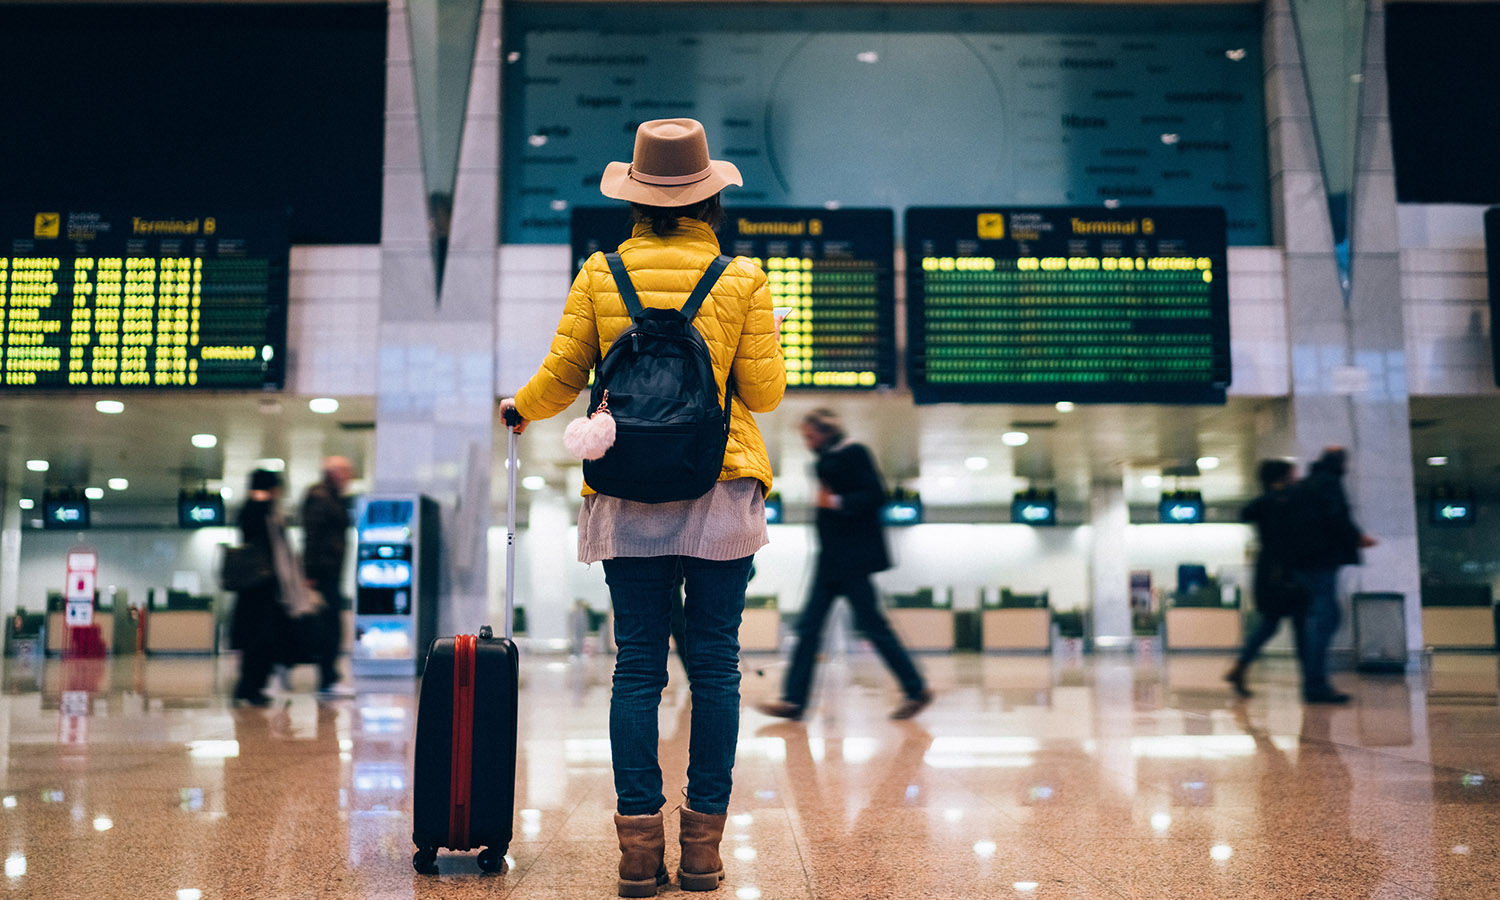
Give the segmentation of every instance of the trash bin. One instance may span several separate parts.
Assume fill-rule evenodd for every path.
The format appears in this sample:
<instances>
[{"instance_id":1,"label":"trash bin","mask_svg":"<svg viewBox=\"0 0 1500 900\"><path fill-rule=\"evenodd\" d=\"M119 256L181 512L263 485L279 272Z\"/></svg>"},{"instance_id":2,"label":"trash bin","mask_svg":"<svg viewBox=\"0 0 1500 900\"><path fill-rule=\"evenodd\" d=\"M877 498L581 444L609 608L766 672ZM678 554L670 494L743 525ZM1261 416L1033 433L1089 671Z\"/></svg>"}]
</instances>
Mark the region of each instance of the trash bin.
<instances>
[{"instance_id":1,"label":"trash bin","mask_svg":"<svg viewBox=\"0 0 1500 900\"><path fill-rule=\"evenodd\" d=\"M1357 672L1405 672L1408 659L1404 594L1391 592L1363 592L1354 594L1352 599Z\"/></svg>"}]
</instances>

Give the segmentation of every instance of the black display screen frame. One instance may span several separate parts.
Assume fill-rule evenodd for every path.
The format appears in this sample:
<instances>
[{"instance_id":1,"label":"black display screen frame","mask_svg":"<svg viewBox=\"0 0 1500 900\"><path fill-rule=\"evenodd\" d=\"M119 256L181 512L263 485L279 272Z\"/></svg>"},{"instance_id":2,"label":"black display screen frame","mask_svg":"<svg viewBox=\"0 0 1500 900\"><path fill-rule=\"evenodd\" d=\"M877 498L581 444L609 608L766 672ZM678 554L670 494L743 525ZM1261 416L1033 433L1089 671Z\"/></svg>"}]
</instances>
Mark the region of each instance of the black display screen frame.
<instances>
[{"instance_id":1,"label":"black display screen frame","mask_svg":"<svg viewBox=\"0 0 1500 900\"><path fill-rule=\"evenodd\" d=\"M725 221L716 229L722 253L731 256L744 256L764 260L787 257L816 262L845 260L874 264L870 280L876 316L868 333L852 335L871 344L871 352L859 361L873 363L873 368L819 369L814 358L808 382L798 383L789 364L788 391L860 391L892 389L898 384L899 364L896 329L894 212L889 208L734 207L725 208ZM575 273L595 251L611 252L632 234L630 210L620 206L581 206L571 209L570 245ZM791 335L801 333L803 310L795 310L783 325L783 347L789 348ZM777 272L766 267L773 286L773 304L783 305L774 295ZM819 345L815 336L811 345L815 354Z\"/></svg>"},{"instance_id":2,"label":"black display screen frame","mask_svg":"<svg viewBox=\"0 0 1500 900\"><path fill-rule=\"evenodd\" d=\"M37 392L279 390L286 387L290 253L286 210L128 209L46 204L0 207L0 259L6 259L9 281L0 280L0 299L8 298L0 331L7 343L0 347L0 394ZM144 372L152 376L146 383L132 384L117 376L113 382L69 382L69 365L75 349L71 336L76 325L75 297L87 297L88 327L98 328L98 288L103 276L103 260L115 260L122 271L143 260L151 260L154 284L149 331L160 337L159 273L167 260L205 261L242 270L194 284L190 290L213 289L199 296L194 320L204 344L218 332L238 327L246 312L261 319L254 341L259 359L226 374L199 379L197 383L163 383L156 378L158 341L151 342ZM62 354L55 378L32 384L12 383L10 336L15 325L18 260L52 260L51 277L56 290L52 313L61 317L55 340L39 345L59 348ZM125 372L125 309L119 309L117 343L90 344L85 374L93 373L93 350L110 345L118 350L116 375ZM263 306L240 308L248 297L236 295L244 286L263 292ZM92 276L75 281L77 260L93 260ZM260 270L264 276L253 284L234 279ZM213 361L200 353L188 360ZM79 294L82 284L89 284L89 293ZM204 375L214 368L198 368Z\"/></svg>"},{"instance_id":3,"label":"black display screen frame","mask_svg":"<svg viewBox=\"0 0 1500 900\"><path fill-rule=\"evenodd\" d=\"M905 219L907 340L907 380L916 403L1054 403L1062 401L1100 403L1224 404L1232 377L1229 326L1227 224L1222 207L914 207L907 210ZM1206 337L1210 344L1212 374L1200 380L1183 382L1144 379L1123 371L1118 379L1072 382L1014 379L967 383L937 383L927 378L928 339L924 262L925 258L1056 259L1103 259L1117 254L1131 258L1166 257L1208 259L1212 278L1209 283ZM1141 322L1130 329L1172 328L1168 323ZM987 236L980 236L981 223L991 223Z\"/></svg>"}]
</instances>

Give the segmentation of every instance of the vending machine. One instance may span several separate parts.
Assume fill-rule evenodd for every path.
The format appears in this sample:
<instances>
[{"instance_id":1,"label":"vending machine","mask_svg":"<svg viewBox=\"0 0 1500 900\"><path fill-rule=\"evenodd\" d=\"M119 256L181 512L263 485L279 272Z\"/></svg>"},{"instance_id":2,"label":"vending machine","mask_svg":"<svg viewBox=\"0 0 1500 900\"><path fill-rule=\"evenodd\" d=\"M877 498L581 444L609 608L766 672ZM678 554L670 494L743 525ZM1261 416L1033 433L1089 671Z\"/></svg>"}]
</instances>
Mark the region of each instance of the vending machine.
<instances>
[{"instance_id":1,"label":"vending machine","mask_svg":"<svg viewBox=\"0 0 1500 900\"><path fill-rule=\"evenodd\" d=\"M420 671L436 628L440 537L438 504L430 497L413 494L368 497L356 525L357 550L352 667L355 676L416 676Z\"/></svg>"}]
</instances>

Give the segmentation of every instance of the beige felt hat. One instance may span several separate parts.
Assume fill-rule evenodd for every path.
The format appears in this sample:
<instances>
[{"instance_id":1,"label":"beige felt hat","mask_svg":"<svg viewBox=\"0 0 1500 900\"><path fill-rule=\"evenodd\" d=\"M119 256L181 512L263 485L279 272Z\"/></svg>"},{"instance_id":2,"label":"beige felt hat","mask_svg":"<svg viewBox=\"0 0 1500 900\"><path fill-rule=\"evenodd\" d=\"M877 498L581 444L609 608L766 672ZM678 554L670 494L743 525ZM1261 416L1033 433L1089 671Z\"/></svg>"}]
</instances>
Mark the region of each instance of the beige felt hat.
<instances>
[{"instance_id":1,"label":"beige felt hat","mask_svg":"<svg viewBox=\"0 0 1500 900\"><path fill-rule=\"evenodd\" d=\"M630 163L613 161L607 165L601 181L601 193L610 198L660 207L676 207L692 205L713 196L727 186L743 184L740 172L732 162L710 159L703 125L694 119L680 118L646 121L637 128L633 159Z\"/></svg>"}]
</instances>

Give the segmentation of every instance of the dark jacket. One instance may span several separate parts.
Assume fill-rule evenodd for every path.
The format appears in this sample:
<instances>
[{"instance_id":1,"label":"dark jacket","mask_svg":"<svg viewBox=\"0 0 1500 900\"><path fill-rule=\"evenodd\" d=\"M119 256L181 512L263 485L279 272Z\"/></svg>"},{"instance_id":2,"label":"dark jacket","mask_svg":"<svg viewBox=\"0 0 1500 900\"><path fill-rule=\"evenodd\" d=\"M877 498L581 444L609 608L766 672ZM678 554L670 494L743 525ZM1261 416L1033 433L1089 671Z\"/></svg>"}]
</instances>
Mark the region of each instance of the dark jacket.
<instances>
[{"instance_id":1,"label":"dark jacket","mask_svg":"<svg viewBox=\"0 0 1500 900\"><path fill-rule=\"evenodd\" d=\"M816 518L820 547L819 565L858 574L867 574L891 568L880 515L886 496L880 475L868 450L860 444L846 443L821 452L818 457L815 471L820 482L839 499L839 509L818 508Z\"/></svg>"},{"instance_id":2,"label":"dark jacket","mask_svg":"<svg viewBox=\"0 0 1500 900\"><path fill-rule=\"evenodd\" d=\"M335 584L341 579L347 548L347 535L350 519L346 504L327 482L320 482L307 490L301 510L301 521L304 531L303 569L308 579L318 585Z\"/></svg>"},{"instance_id":3,"label":"dark jacket","mask_svg":"<svg viewBox=\"0 0 1500 900\"><path fill-rule=\"evenodd\" d=\"M237 593L231 621L230 644L237 649L272 653L283 637L289 619L280 601L279 579L272 578L254 588ZM263 552L267 561L273 558L271 528L279 526L271 522L272 501L252 500L245 503L236 522L241 532L243 545Z\"/></svg>"},{"instance_id":4,"label":"dark jacket","mask_svg":"<svg viewBox=\"0 0 1500 900\"><path fill-rule=\"evenodd\" d=\"M1241 520L1255 525L1260 549L1256 560L1253 589L1257 608L1263 613L1278 615L1295 612L1306 604L1307 595L1292 576L1291 560L1296 556L1295 543L1299 529L1298 516L1292 491L1288 486L1268 491L1243 508Z\"/></svg>"},{"instance_id":5,"label":"dark jacket","mask_svg":"<svg viewBox=\"0 0 1500 900\"><path fill-rule=\"evenodd\" d=\"M1352 519L1351 510L1342 484L1343 468L1325 458L1313 463L1307 476L1291 489L1296 522L1288 553L1292 566L1310 569L1327 569L1361 562L1360 543L1362 531Z\"/></svg>"}]
</instances>

